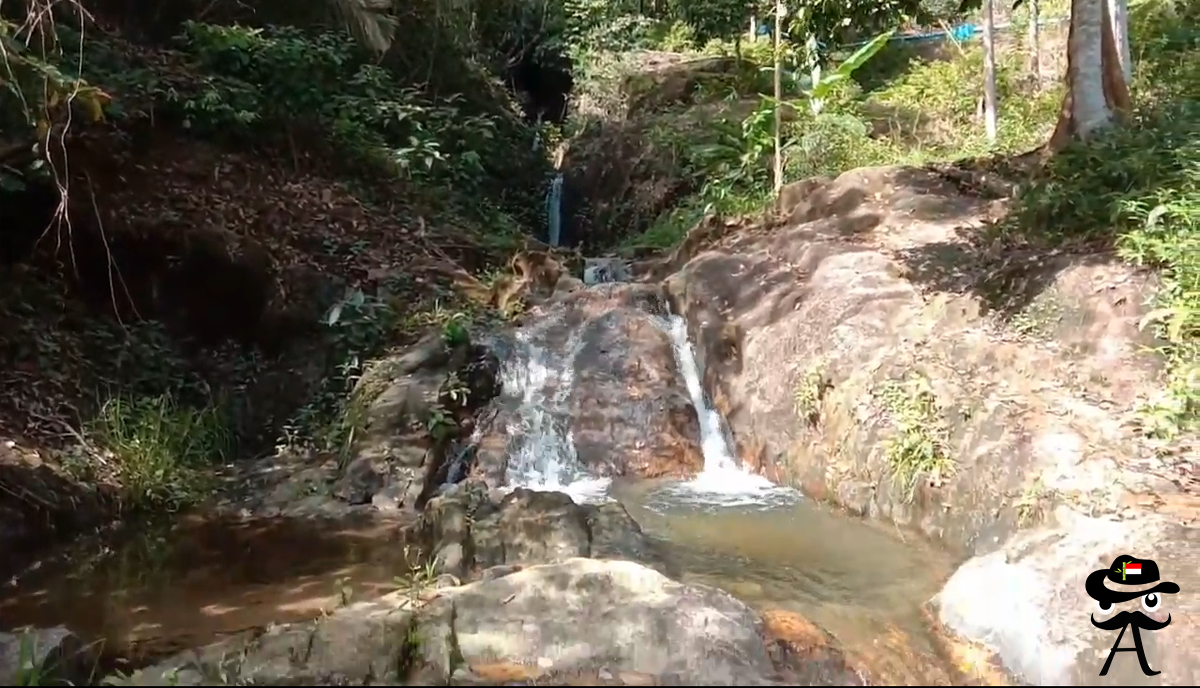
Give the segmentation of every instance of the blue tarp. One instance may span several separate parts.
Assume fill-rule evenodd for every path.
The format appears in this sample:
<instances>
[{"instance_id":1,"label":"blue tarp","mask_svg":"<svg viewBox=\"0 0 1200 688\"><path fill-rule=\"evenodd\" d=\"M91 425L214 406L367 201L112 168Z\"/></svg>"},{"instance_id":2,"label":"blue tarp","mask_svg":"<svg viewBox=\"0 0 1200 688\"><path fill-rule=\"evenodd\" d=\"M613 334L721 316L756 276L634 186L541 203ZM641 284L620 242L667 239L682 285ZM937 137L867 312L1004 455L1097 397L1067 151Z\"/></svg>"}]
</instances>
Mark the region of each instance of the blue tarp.
<instances>
[{"instance_id":1,"label":"blue tarp","mask_svg":"<svg viewBox=\"0 0 1200 688\"><path fill-rule=\"evenodd\" d=\"M942 40L949 36L959 42L966 42L974 39L982 33L982 27L972 24L961 24L954 27L948 32L940 30L897 34L890 39L891 42L906 41ZM773 19L765 19L759 25L757 30L758 36L771 36L773 31ZM1039 24L1048 25L1063 23L1068 18L1060 17L1039 22ZM842 49L860 47L869 41L864 41L841 46ZM1006 26L996 26L996 30L1003 30L1010 27ZM819 45L819 49L824 50L827 46Z\"/></svg>"}]
</instances>

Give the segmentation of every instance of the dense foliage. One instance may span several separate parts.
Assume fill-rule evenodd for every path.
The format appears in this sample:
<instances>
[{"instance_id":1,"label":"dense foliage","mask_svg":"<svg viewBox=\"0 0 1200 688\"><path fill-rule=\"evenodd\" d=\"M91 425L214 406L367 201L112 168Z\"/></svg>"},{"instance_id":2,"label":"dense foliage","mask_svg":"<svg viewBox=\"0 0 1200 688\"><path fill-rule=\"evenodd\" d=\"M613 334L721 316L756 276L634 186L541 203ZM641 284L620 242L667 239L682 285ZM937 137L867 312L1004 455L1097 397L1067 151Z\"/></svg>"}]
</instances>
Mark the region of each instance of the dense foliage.
<instances>
[{"instance_id":1,"label":"dense foliage","mask_svg":"<svg viewBox=\"0 0 1200 688\"><path fill-rule=\"evenodd\" d=\"M624 248L670 246L702 213L755 211L769 198L774 112L770 75L775 59L771 42L749 37L751 15L769 26L775 3L722 0L424 0L400 4L367 0L219 2L82 0L59 4L36 0L0 11L0 190L68 182L74 138L105 127L133 133L147 128L285 159L302 153L322 159L366 204L403 198L464 237L449 246L509 245L516 236L541 231L552 144L594 126L594 113L578 112L564 125L536 123L517 103L574 80L581 99L615 76L617 58L643 49L741 57L740 72L699 84L688 100L643 114L648 145L667 161L657 171L683 180L669 207L638 214ZM1160 328L1170 366L1164 396L1147 406L1147 431L1168 437L1195 425L1198 405L1197 333L1200 328L1200 183L1196 132L1200 130L1195 8L1185 3L1156 0L1140 5L1133 21L1138 112L1133 124L1102 140L1067 150L1026 186L1010 218L996 229L1007 240L1032 245L1113 246L1127 259L1159 269L1165 286L1150 324ZM1061 101L1061 86L1030 80L1020 54L999 55L1000 138L988 142L976 115L983 53L976 45L957 46L955 59L915 59L909 48L891 45L858 61L841 48L907 24L954 22L972 3L908 0L830 2L814 0L789 7L783 60L786 121L781 137L788 180L873 165L1022 153L1046 141ZM90 362L95 388L82 388L89 375L67 371L52 377L55 391L78 385L54 405L54 427L76 426L123 458L121 479L139 504L173 506L191 500L203 463L235 453L248 414L229 400L245 398L273 364L258 353L224 351L205 364L155 322L76 321L80 310L58 284L49 298L36 291L61 275L17 276L2 271L12 286L0 300L0 312L21 322L0 335L0 349L17 358L35 351L39 361ZM331 449L346 441L346 396L365 365L403 331L461 318L463 305L421 283L365 284L348 273L345 293L327 299L340 316L324 322L320 381L282 426L287 443ZM383 235L368 243L324 235L309 242L330 255L327 266L402 239ZM724 104L738 116L699 119L687 113L699 102Z\"/></svg>"}]
</instances>

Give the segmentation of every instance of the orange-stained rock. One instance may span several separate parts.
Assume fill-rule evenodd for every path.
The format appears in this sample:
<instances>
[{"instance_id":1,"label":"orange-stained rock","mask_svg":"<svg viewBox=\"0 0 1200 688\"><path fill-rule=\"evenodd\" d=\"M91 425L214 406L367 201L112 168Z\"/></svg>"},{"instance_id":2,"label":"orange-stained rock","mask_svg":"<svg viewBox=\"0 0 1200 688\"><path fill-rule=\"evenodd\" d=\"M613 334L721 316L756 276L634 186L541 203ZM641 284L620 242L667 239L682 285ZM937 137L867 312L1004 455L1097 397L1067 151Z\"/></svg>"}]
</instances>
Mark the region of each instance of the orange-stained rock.
<instances>
[{"instance_id":1,"label":"orange-stained rock","mask_svg":"<svg viewBox=\"0 0 1200 688\"><path fill-rule=\"evenodd\" d=\"M784 610L771 610L762 614L765 635L772 657L784 678L793 680L798 685L837 685L856 686L869 685L867 675L848 661L846 655L831 635L798 613Z\"/></svg>"}]
</instances>

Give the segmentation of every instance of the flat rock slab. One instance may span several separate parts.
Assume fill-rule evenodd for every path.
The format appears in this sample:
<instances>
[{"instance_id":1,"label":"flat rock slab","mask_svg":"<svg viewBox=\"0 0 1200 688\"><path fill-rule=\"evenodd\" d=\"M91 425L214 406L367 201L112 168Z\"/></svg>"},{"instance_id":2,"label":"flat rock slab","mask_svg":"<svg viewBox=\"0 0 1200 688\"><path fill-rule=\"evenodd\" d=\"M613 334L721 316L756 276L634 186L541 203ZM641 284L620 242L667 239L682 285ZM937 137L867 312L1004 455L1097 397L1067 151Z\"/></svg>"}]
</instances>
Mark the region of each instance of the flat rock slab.
<instances>
[{"instance_id":1,"label":"flat rock slab","mask_svg":"<svg viewBox=\"0 0 1200 688\"><path fill-rule=\"evenodd\" d=\"M429 685L464 684L487 685L863 685L863 678L850 668L830 638L814 628L804 633L782 633L743 603L715 588L682 584L634 562L577 558L554 564L535 566L464 586L415 593L403 590L375 601L348 606L310 623L292 624L234 638L181 654L131 676L128 685L301 685L402 684Z\"/></svg>"}]
</instances>

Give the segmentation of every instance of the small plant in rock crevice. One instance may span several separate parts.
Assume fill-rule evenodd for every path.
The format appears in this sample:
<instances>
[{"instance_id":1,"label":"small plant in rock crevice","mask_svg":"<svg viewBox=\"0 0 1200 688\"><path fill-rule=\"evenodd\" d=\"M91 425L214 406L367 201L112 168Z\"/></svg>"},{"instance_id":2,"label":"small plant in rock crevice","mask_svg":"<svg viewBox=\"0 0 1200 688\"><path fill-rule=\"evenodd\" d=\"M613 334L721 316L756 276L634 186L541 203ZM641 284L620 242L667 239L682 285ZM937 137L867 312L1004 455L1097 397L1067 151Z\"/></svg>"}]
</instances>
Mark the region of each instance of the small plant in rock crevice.
<instances>
[{"instance_id":1,"label":"small plant in rock crevice","mask_svg":"<svg viewBox=\"0 0 1200 688\"><path fill-rule=\"evenodd\" d=\"M354 595L353 588L348 577L339 577L334 584L338 606L341 607L348 607L352 602Z\"/></svg>"},{"instance_id":2,"label":"small plant in rock crevice","mask_svg":"<svg viewBox=\"0 0 1200 688\"><path fill-rule=\"evenodd\" d=\"M442 393L455 407L462 407L466 405L469 399L470 389L469 385L461 379L460 375L455 371L450 371L447 375L442 387Z\"/></svg>"},{"instance_id":3,"label":"small plant in rock crevice","mask_svg":"<svg viewBox=\"0 0 1200 688\"><path fill-rule=\"evenodd\" d=\"M431 408L426 423L426 430L431 438L436 441L441 441L453 437L457 432L459 427L452 413L438 402Z\"/></svg>"},{"instance_id":4,"label":"small plant in rock crevice","mask_svg":"<svg viewBox=\"0 0 1200 688\"><path fill-rule=\"evenodd\" d=\"M820 422L820 407L827 393L833 386L827 377L824 365L820 363L815 363L806 372L794 391L793 400L796 412L803 421L810 427L816 427Z\"/></svg>"},{"instance_id":5,"label":"small plant in rock crevice","mask_svg":"<svg viewBox=\"0 0 1200 688\"><path fill-rule=\"evenodd\" d=\"M1017 513L1017 525L1022 528L1033 525L1044 521L1058 496L1058 492L1054 489L1046 486L1041 475L1024 489L1013 505Z\"/></svg>"},{"instance_id":6,"label":"small plant in rock crevice","mask_svg":"<svg viewBox=\"0 0 1200 688\"><path fill-rule=\"evenodd\" d=\"M936 396L927 377L914 373L904 380L888 380L877 392L892 423L892 436L883 441L884 457L894 478L901 486L906 501L911 502L915 497L917 486L923 478L935 487L955 472L954 462L949 453L948 434Z\"/></svg>"},{"instance_id":7,"label":"small plant in rock crevice","mask_svg":"<svg viewBox=\"0 0 1200 688\"><path fill-rule=\"evenodd\" d=\"M469 342L469 334L466 323L468 317L463 313L459 312L455 312L446 319L442 326L442 338L446 347L452 349Z\"/></svg>"},{"instance_id":8,"label":"small plant in rock crevice","mask_svg":"<svg viewBox=\"0 0 1200 688\"><path fill-rule=\"evenodd\" d=\"M435 582L438 576L437 571L437 562L432 558L423 558L421 552L406 545L404 549L404 560L408 562L406 572L393 578L397 589L405 594L407 604L409 609L416 609L422 602L428 590Z\"/></svg>"}]
</instances>

